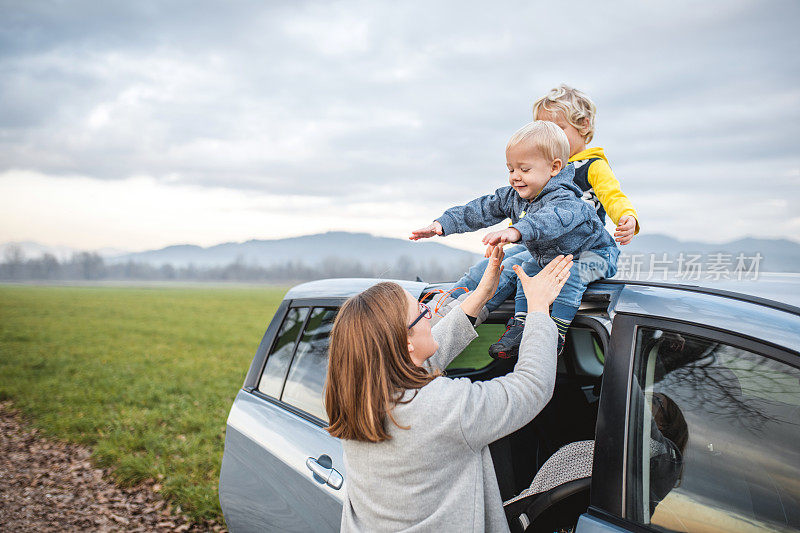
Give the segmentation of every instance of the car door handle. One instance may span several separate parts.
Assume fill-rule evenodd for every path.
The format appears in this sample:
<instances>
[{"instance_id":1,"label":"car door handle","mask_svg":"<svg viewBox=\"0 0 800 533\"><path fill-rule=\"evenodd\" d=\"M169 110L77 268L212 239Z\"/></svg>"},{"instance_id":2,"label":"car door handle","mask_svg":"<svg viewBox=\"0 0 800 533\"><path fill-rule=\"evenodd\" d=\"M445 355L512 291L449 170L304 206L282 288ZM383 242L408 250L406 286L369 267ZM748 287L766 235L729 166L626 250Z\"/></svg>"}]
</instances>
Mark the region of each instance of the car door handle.
<instances>
[{"instance_id":1,"label":"car door handle","mask_svg":"<svg viewBox=\"0 0 800 533\"><path fill-rule=\"evenodd\" d=\"M336 470L332 468L332 461L330 457L326 455L321 455L317 460L312 457L307 458L306 465L312 472L317 482L326 484L334 489L339 490L343 483L343 476Z\"/></svg>"}]
</instances>

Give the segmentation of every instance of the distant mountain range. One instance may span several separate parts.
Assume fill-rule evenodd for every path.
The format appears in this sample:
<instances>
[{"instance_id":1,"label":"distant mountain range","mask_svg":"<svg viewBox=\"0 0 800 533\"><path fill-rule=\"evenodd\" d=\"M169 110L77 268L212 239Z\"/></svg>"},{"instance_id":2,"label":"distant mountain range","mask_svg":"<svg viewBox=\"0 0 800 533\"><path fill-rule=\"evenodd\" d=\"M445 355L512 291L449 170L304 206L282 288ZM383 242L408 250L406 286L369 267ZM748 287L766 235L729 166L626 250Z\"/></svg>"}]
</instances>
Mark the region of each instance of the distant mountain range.
<instances>
[{"instance_id":1,"label":"distant mountain range","mask_svg":"<svg viewBox=\"0 0 800 533\"><path fill-rule=\"evenodd\" d=\"M174 267L185 267L191 265L198 268L221 267L237 262L244 265L265 267L294 263L312 267L317 267L334 259L346 263L359 263L377 272L404 263L411 268L431 265L448 270L456 269L462 271L479 258L478 254L455 248L433 240L422 242L412 242L408 240L373 236L365 233L329 232L291 238L271 240L252 240L240 243L225 243L208 247L192 245L175 245L155 250L131 253L96 251L109 264L133 262L157 266L168 264ZM48 252L60 260L67 259L79 251L63 247L50 247L36 243L25 242L21 243L8 243L0 245L0 261L7 259L11 247L17 247L26 258L38 258Z\"/></svg>"},{"instance_id":2,"label":"distant mountain range","mask_svg":"<svg viewBox=\"0 0 800 533\"><path fill-rule=\"evenodd\" d=\"M654 260L658 261L662 258L663 254L667 254L667 259L676 262L681 253L686 259L690 255L701 255L704 263L708 264L716 254L729 255L734 264L738 255L742 254L749 259L754 258L759 253L761 257L759 270L763 272L800 272L800 243L786 239L768 239L744 238L721 244L713 244L696 241L681 241L667 236L655 234L636 236L628 245L620 247L623 253L628 255L639 254L646 265L651 258L651 254L655 254Z\"/></svg>"},{"instance_id":3,"label":"distant mountain range","mask_svg":"<svg viewBox=\"0 0 800 533\"><path fill-rule=\"evenodd\" d=\"M364 233L328 232L327 233L272 240L252 240L241 243L225 243L205 248L191 245L170 246L162 249L123 255L107 259L114 262L142 262L154 265L168 263L174 266L185 266L192 264L198 267L222 266L237 262L247 265L268 266L296 262L311 266L317 266L332 258L356 261L366 265L395 264L403 257L416 264L422 264L433 261L441 265L470 265L479 255L434 241L416 242L394 238L378 237Z\"/></svg>"},{"instance_id":4,"label":"distant mountain range","mask_svg":"<svg viewBox=\"0 0 800 533\"><path fill-rule=\"evenodd\" d=\"M154 250L132 253L107 248L95 251L108 263L135 262L157 266L168 264L177 267L192 265L199 267L224 266L236 262L246 265L264 267L295 262L310 266L317 266L333 258L350 261L357 261L365 265L396 265L400 260L419 265L435 263L444 267L462 268L478 259L478 254L450 247L439 240L413 242L403 239L378 237L363 233L329 232L276 240L254 240L238 243L231 242L203 248L195 245L176 245ZM761 254L760 271L787 272L800 272L800 243L785 239L767 239L745 238L722 244L713 244L696 241L682 241L658 234L636 236L630 245L620 247L625 255L641 255L646 265L651 253L658 259L665 253L673 262L681 254L698 254L706 257L717 253L730 254L734 259L739 253L751 257ZM9 246L16 246L26 258L40 257L45 253L52 254L61 260L69 258L76 250L65 247L51 247L31 242L0 244L0 261L7 260Z\"/></svg>"}]
</instances>

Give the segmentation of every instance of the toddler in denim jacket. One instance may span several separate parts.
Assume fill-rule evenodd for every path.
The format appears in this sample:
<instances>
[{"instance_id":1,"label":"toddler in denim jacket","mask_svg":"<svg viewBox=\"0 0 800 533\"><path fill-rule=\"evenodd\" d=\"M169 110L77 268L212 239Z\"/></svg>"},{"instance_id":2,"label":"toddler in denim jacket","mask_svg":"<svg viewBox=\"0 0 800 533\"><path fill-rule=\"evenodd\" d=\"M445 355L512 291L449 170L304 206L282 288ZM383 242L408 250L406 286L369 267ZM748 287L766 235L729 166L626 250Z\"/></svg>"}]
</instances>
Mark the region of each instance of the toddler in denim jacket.
<instances>
[{"instance_id":1,"label":"toddler in denim jacket","mask_svg":"<svg viewBox=\"0 0 800 533\"><path fill-rule=\"evenodd\" d=\"M520 265L528 275L534 275L556 256L570 254L575 258L569 278L553 304L551 315L559 330L559 354L562 349L567 328L576 314L587 285L593 280L615 275L619 250L591 205L582 199L582 191L573 181L575 168L568 163L570 147L567 135L554 122L534 121L524 126L511 137L506 148L506 154L510 186L498 189L492 194L478 198L462 206L450 208L430 225L412 233L411 240L467 232L489 227L510 217L512 223L509 228L487 234L483 239L484 244L493 245L520 242L531 255L511 254L527 258ZM507 358L517 355L528 305L521 290L517 290L515 314L502 338L489 349L492 357ZM496 294L495 300L504 301L516 287L500 287L506 294ZM473 269L485 268L485 261L480 261Z\"/></svg>"}]
</instances>

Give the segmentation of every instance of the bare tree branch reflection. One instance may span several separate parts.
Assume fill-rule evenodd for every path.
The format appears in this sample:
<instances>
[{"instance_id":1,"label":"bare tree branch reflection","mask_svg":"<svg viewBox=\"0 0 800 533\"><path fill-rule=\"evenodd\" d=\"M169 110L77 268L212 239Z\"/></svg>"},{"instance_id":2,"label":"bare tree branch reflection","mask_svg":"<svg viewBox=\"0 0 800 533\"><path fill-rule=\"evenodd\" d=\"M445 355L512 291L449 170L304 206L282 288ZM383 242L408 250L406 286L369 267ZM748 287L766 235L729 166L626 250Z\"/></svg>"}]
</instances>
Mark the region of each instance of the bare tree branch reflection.
<instances>
[{"instance_id":1,"label":"bare tree branch reflection","mask_svg":"<svg viewBox=\"0 0 800 533\"><path fill-rule=\"evenodd\" d=\"M644 354L658 354L655 364L654 385L669 385L670 390L679 396L684 408L702 411L756 434L761 434L767 423L799 424L788 416L782 416L781 411L785 411L785 405L798 390L798 379L786 374L788 367L741 349L703 339L655 330L644 332L649 338L643 339ZM742 381L749 385L743 386Z\"/></svg>"}]
</instances>

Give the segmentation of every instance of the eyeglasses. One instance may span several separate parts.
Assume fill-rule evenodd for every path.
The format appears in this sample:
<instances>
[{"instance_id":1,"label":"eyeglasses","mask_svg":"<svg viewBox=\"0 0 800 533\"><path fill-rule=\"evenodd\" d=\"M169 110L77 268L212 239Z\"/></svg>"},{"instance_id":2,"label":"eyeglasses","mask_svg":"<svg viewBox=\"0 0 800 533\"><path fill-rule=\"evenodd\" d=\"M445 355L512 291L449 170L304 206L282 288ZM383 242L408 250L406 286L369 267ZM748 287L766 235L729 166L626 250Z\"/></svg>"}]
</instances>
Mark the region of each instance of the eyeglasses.
<instances>
[{"instance_id":1,"label":"eyeglasses","mask_svg":"<svg viewBox=\"0 0 800 533\"><path fill-rule=\"evenodd\" d=\"M419 302L418 305L421 312L419 316L408 326L408 330L409 329L413 328L423 317L429 319L433 316L430 308L426 304Z\"/></svg>"}]
</instances>

